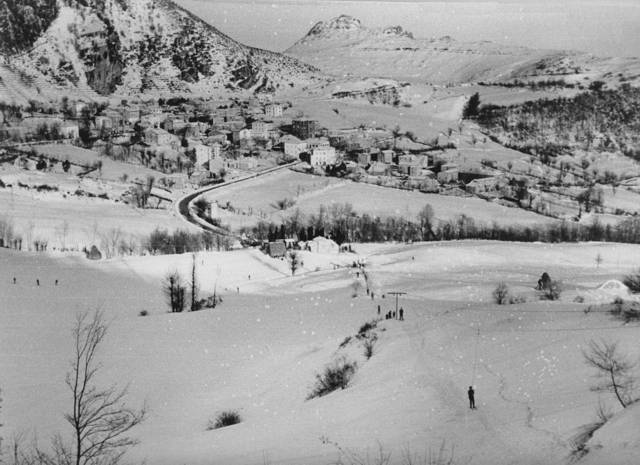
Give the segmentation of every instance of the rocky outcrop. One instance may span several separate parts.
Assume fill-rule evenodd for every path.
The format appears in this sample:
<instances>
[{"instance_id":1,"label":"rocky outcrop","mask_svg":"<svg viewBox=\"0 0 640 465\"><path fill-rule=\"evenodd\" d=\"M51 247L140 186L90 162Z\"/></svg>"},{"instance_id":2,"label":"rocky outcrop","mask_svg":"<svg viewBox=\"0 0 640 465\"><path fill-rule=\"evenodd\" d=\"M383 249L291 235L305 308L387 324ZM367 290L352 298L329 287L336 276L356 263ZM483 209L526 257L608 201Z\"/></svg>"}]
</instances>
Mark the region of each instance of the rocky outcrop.
<instances>
[{"instance_id":1,"label":"rocky outcrop","mask_svg":"<svg viewBox=\"0 0 640 465\"><path fill-rule=\"evenodd\" d=\"M347 98L352 99L361 99L366 100L370 103L375 104L388 104L397 105L400 101L400 94L397 86L393 85L383 85L364 89L337 91L332 94L332 98L343 99Z\"/></svg>"},{"instance_id":2,"label":"rocky outcrop","mask_svg":"<svg viewBox=\"0 0 640 465\"><path fill-rule=\"evenodd\" d=\"M326 22L322 21L315 24L310 30L307 35L309 37L316 37L329 35L336 31L355 31L363 29L362 23L358 19L348 15L342 15Z\"/></svg>"},{"instance_id":3,"label":"rocky outcrop","mask_svg":"<svg viewBox=\"0 0 640 465\"><path fill-rule=\"evenodd\" d=\"M382 32L383 34L388 35L402 37L407 37L411 39L414 39L413 33L410 32L403 29L401 26L397 25L398 26L391 26L383 29Z\"/></svg>"},{"instance_id":4,"label":"rocky outcrop","mask_svg":"<svg viewBox=\"0 0 640 465\"><path fill-rule=\"evenodd\" d=\"M58 5L56 0L0 0L0 52L6 54L20 52L31 47L41 34L47 29L58 14Z\"/></svg>"},{"instance_id":5,"label":"rocky outcrop","mask_svg":"<svg viewBox=\"0 0 640 465\"><path fill-rule=\"evenodd\" d=\"M302 63L294 58L242 45L169 0L59 0L60 9L33 41L23 46L28 49L20 54L7 53L12 69L31 78L42 86L45 82L58 87L89 88L100 94L181 93L207 94L218 91L263 92L308 85L313 82L324 79L317 69ZM0 0L0 22L3 4L18 0ZM44 3L54 0L36 0Z\"/></svg>"},{"instance_id":6,"label":"rocky outcrop","mask_svg":"<svg viewBox=\"0 0 640 465\"><path fill-rule=\"evenodd\" d=\"M369 28L364 26L359 19L348 15L341 15L329 21L321 21L315 24L304 37L297 42L291 49L295 49L296 45L311 43L324 40L335 40L346 37L353 38L368 38L373 39L378 38L383 39L387 37L394 37L412 39L414 38L412 33L405 30L399 25L382 28Z\"/></svg>"}]
</instances>

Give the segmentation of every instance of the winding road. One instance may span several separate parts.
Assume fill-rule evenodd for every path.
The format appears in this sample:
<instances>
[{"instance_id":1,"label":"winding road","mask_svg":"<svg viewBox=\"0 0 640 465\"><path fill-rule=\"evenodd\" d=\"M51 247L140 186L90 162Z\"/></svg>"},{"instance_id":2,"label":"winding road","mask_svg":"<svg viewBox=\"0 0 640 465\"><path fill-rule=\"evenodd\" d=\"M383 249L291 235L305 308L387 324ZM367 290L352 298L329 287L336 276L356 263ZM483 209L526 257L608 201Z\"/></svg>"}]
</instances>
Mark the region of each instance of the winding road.
<instances>
[{"instance_id":1,"label":"winding road","mask_svg":"<svg viewBox=\"0 0 640 465\"><path fill-rule=\"evenodd\" d=\"M186 195L177 200L174 204L175 212L187 222L198 227L204 231L232 237L236 237L236 235L225 229L214 226L196 215L193 204L198 197L210 191L223 188L231 185L236 184L281 170L290 168L302 162L296 161L288 164L278 166L245 176L221 183L204 187Z\"/></svg>"}]
</instances>

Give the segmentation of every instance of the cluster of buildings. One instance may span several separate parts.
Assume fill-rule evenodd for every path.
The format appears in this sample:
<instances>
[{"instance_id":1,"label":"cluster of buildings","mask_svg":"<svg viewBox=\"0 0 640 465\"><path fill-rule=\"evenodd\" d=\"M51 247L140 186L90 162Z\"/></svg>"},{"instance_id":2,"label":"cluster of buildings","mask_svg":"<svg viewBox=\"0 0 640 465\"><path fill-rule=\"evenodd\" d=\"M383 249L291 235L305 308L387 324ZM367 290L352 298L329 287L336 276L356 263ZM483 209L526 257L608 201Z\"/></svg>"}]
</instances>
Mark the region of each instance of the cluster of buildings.
<instances>
[{"instance_id":1,"label":"cluster of buildings","mask_svg":"<svg viewBox=\"0 0 640 465\"><path fill-rule=\"evenodd\" d=\"M282 138L283 150L286 156L300 158L307 162L313 167L317 167L322 168L327 166L336 164L338 160L338 155L336 149L330 145L329 140L325 137L310 137L303 140L293 135L287 135Z\"/></svg>"},{"instance_id":2,"label":"cluster of buildings","mask_svg":"<svg viewBox=\"0 0 640 465\"><path fill-rule=\"evenodd\" d=\"M183 99L160 100L156 104L131 104L125 101L114 107L101 106L82 102L66 103L66 108L52 114L28 114L15 121L0 120L0 129L19 132L23 140L36 136L43 126L55 127L58 137L73 143L89 130L92 148L124 161L134 161L168 174L183 173L196 182L222 178L228 169L250 171L269 163L261 160L301 160L308 163L310 169L320 172L339 166L344 174L356 173L358 178L388 178L386 184L416 187L429 191L437 191L441 185L458 182L460 174L457 164L438 159L430 150L392 150L390 140L387 131L367 128L328 131L315 120L306 118L285 118L285 111L292 105L255 99L246 101L191 101Z\"/></svg>"},{"instance_id":3,"label":"cluster of buildings","mask_svg":"<svg viewBox=\"0 0 640 465\"><path fill-rule=\"evenodd\" d=\"M206 177L217 177L226 169L252 170L258 165L256 154L267 156L276 149L283 134L281 126L286 125L283 115L287 106L281 103L259 101L193 102L181 99L147 104L131 104L125 101L116 106L81 102L61 102L56 109L17 112L17 116L5 119L3 111L0 117L0 139L12 142L32 142L42 140L57 140L72 144L83 145L118 159L137 162L166 173L187 172L189 176L196 174Z\"/></svg>"}]
</instances>

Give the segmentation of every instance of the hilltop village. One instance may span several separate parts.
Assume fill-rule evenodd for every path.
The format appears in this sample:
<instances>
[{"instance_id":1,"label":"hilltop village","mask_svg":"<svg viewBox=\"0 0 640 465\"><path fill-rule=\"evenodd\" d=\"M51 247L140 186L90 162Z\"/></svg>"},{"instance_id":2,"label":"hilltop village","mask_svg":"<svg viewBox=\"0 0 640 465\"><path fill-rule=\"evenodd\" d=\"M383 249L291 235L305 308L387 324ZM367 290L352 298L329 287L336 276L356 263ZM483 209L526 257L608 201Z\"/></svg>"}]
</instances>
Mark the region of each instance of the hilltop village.
<instances>
[{"instance_id":1,"label":"hilltop village","mask_svg":"<svg viewBox=\"0 0 640 465\"><path fill-rule=\"evenodd\" d=\"M158 172L158 179L168 187L194 188L279 165L297 162L296 170L308 173L336 176L393 187L418 189L425 192L437 192L449 184L457 183L459 172L458 165L436 155L444 149L456 147L447 141L440 147L438 139L430 145L411 140L411 134L401 134L399 129L365 127L328 130L313 119L305 117L291 102L281 103L265 98L219 102L172 98L140 103L122 101L115 104L63 100L58 107L35 103L25 109L4 105L0 110L0 137L3 142L3 160L13 159L16 166L27 169L75 171L86 173L100 168L102 159L140 165ZM96 157L74 160L73 149L63 156L59 147L53 150L48 149L59 144L70 145L91 151Z\"/></svg>"}]
</instances>

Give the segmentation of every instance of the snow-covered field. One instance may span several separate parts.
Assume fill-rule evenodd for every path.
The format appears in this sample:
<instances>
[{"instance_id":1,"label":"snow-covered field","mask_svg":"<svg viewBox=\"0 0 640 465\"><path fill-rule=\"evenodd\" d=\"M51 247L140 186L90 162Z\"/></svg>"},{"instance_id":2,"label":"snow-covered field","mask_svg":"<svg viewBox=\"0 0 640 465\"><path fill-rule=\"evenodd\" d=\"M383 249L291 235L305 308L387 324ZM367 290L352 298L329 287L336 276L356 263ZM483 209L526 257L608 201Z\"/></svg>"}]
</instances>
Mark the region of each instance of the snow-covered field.
<instances>
[{"instance_id":1,"label":"snow-covered field","mask_svg":"<svg viewBox=\"0 0 640 465\"><path fill-rule=\"evenodd\" d=\"M67 248L80 250L84 247L90 248L92 244L100 246L103 238L109 236L112 230L120 230L124 238L133 236L139 239L147 235L157 228L170 230L181 229L198 231L171 211L159 209L138 209L128 205L98 198L67 196L62 192L40 192L17 188L0 190L0 215L12 222L18 235L22 236L24 248L32 247L32 242L39 239L48 243L49 249Z\"/></svg>"},{"instance_id":2,"label":"snow-covered field","mask_svg":"<svg viewBox=\"0 0 640 465\"><path fill-rule=\"evenodd\" d=\"M36 152L43 155L48 158L53 158L61 161L68 160L72 163L89 167L96 162L100 161L102 165L99 175L101 179L113 181L121 179L126 174L128 179L132 180L136 178L143 180L148 176L159 178L164 175L160 172L147 168L138 164L119 162L111 159L96 152L65 144L51 144L45 145L33 146ZM94 173L93 177L98 177Z\"/></svg>"},{"instance_id":3,"label":"snow-covered field","mask_svg":"<svg viewBox=\"0 0 640 465\"><path fill-rule=\"evenodd\" d=\"M451 93L444 91L442 95L433 100L425 96L418 102L419 97L413 97L414 106L397 108L390 105L374 105L370 103L345 99L342 100L300 96L296 101L296 109L300 109L305 115L317 120L322 126L332 130L348 128L356 128L362 125L375 128L385 127L390 130L397 125L404 131L411 131L422 140L428 140L446 132L449 127L455 128L461 115L464 100L461 93ZM422 103L427 99L427 103Z\"/></svg>"},{"instance_id":4,"label":"snow-covered field","mask_svg":"<svg viewBox=\"0 0 640 465\"><path fill-rule=\"evenodd\" d=\"M403 450L419 453L453 448L454 463L493 464L567 464L573 434L594 419L599 396L589 390L594 372L584 364L581 351L592 337L617 340L632 359L638 358L637 325L624 325L603 313L583 312L601 282L627 274L640 260L640 246L612 244L525 244L466 241L449 243L356 245L357 254L325 255L303 253L304 268L290 278L285 261L269 258L254 250L197 254L203 296L216 287L225 300L218 308L195 313L169 314L160 292L160 280L167 270L179 269L187 276L191 255L117 259L91 263L80 258L29 254L0 249L0 293L4 299L0 314L0 352L3 436L23 431L45 443L54 431L70 432L62 416L71 403L64 381L72 348L70 332L77 311L102 309L111 327L100 353L103 382L130 383L129 402L135 405L147 400L151 414L136 432L141 444L127 453L128 460L160 464L330 464L340 459L340 449L372 458L379 445L392 454L391 464L402 463ZM631 464L640 452L637 436L638 409L634 406L612 420L591 441L602 446L586 456L586 463ZM348 389L307 401L316 373L340 354L358 361L358 369ZM377 315L377 305L385 312L394 307L389 291L408 292L400 300L407 321L381 321L373 356L367 361L357 340L339 350L340 343ZM543 270L562 282L565 290L560 302L535 301L533 287ZM490 292L504 279L515 294L527 296L527 303L508 306L493 305ZM244 420L236 426L207 431L207 422L226 409L237 409ZM375 294L375 301L366 295L364 282L349 265L356 257L367 261L368 286ZM465 390L475 385L478 411L468 410ZM615 409L614 397L602 393L601 400ZM587 297L584 304L572 303L577 294ZM353 282L362 283L355 299ZM150 312L148 317L137 316L142 309Z\"/></svg>"},{"instance_id":5,"label":"snow-covered field","mask_svg":"<svg viewBox=\"0 0 640 465\"><path fill-rule=\"evenodd\" d=\"M282 171L207 194L206 199L224 206L228 202L238 211L234 212L218 208L218 213L223 223L234 227L255 225L260 219L277 222L288 217L297 210L303 215L317 214L321 204L328 208L333 204L351 203L356 212L384 217L391 216L402 216L407 219L415 221L419 211L428 203L433 207L436 219L443 221L451 220L462 214L472 218L479 223L509 225L515 224L528 225L545 224L553 220L526 210L507 207L473 197L461 197L422 193L418 191L408 191L326 177L313 176L290 171ZM275 203L286 198L296 201L294 205L282 212Z\"/></svg>"}]
</instances>

